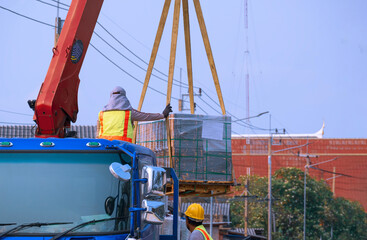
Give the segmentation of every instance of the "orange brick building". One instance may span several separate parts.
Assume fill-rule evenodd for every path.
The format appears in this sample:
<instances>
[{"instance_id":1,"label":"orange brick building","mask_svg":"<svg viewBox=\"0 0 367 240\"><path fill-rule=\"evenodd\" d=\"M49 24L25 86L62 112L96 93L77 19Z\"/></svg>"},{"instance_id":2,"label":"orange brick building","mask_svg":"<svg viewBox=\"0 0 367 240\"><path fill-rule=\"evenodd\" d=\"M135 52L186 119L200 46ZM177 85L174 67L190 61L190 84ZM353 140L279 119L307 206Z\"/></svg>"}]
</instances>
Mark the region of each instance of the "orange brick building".
<instances>
[{"instance_id":1,"label":"orange brick building","mask_svg":"<svg viewBox=\"0 0 367 240\"><path fill-rule=\"evenodd\" d=\"M309 154L311 164L316 164L324 161L333 160L314 166L322 170L310 169L309 174L318 179L324 179L329 186L331 190L335 189L335 196L340 197L344 197L347 199L360 202L367 212L367 139L334 139L322 138L322 134L300 135L282 135L278 134L273 136L272 153L272 173L282 167L296 167L304 170L306 163L306 157L301 157ZM242 175L246 175L248 172L252 175L267 176L268 172L268 156L269 136L261 135L236 135L232 137L232 158L235 176L237 178ZM302 147L284 151L278 151L283 149L295 147L300 145Z\"/></svg>"}]
</instances>

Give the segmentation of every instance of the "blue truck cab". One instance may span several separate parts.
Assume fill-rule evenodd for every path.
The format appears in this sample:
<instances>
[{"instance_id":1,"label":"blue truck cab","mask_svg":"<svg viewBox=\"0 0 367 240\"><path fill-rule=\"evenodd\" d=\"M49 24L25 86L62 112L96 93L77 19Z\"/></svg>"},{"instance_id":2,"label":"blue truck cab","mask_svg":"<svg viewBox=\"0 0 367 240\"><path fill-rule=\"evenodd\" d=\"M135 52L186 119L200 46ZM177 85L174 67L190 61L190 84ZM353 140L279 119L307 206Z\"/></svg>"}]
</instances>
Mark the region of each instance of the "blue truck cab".
<instances>
[{"instance_id":1,"label":"blue truck cab","mask_svg":"<svg viewBox=\"0 0 367 240\"><path fill-rule=\"evenodd\" d=\"M110 141L102 139L81 139L35 138L29 139L7 138L0 138L0 240L105 240L138 239L177 239L178 180L173 170L156 167L156 159L154 154L150 149L137 145L121 141ZM164 222L165 210L163 197L167 178L172 178L174 185L174 212L173 235L167 235L159 236L158 225Z\"/></svg>"}]
</instances>

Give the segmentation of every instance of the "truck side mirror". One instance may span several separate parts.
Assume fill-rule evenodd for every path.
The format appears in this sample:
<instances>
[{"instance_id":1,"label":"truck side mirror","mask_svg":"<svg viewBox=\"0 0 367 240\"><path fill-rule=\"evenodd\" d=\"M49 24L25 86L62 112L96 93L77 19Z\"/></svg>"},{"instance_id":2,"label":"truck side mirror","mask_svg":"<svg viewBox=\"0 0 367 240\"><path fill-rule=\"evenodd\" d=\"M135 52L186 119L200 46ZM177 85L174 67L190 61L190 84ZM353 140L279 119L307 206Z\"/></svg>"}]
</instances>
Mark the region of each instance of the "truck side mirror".
<instances>
[{"instance_id":1,"label":"truck side mirror","mask_svg":"<svg viewBox=\"0 0 367 240\"><path fill-rule=\"evenodd\" d=\"M146 200L143 200L142 203L142 208L146 208L146 211L143 212L143 218L145 222L152 224L161 225L164 221L165 214L164 203L162 202Z\"/></svg>"},{"instance_id":2,"label":"truck side mirror","mask_svg":"<svg viewBox=\"0 0 367 240\"><path fill-rule=\"evenodd\" d=\"M113 162L109 167L109 169L111 173L113 176L121 181L128 182L131 178L130 172L131 168L128 164L123 165L119 163L115 162Z\"/></svg>"},{"instance_id":3,"label":"truck side mirror","mask_svg":"<svg viewBox=\"0 0 367 240\"><path fill-rule=\"evenodd\" d=\"M167 184L166 175L166 170L160 167L148 166L144 166L142 170L142 174L141 178L143 178L147 179L147 182L142 186L142 190L143 198L150 199L158 199L162 198L165 194L166 190L166 182Z\"/></svg>"}]
</instances>

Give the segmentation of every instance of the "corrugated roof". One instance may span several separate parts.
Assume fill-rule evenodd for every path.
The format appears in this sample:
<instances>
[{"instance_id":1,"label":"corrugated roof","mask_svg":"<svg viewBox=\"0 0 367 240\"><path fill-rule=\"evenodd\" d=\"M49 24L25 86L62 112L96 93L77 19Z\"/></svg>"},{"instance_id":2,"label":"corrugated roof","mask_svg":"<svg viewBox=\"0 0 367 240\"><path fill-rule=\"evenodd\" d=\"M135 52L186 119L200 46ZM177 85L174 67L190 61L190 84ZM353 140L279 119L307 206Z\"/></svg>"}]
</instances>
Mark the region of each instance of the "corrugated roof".
<instances>
[{"instance_id":1,"label":"corrugated roof","mask_svg":"<svg viewBox=\"0 0 367 240\"><path fill-rule=\"evenodd\" d=\"M72 131L76 131L77 133L77 137L80 138L96 138L97 125L72 125L71 128Z\"/></svg>"},{"instance_id":2,"label":"corrugated roof","mask_svg":"<svg viewBox=\"0 0 367 240\"><path fill-rule=\"evenodd\" d=\"M230 210L230 204L228 203L213 203L213 215L223 216L227 216L229 222ZM210 203L199 203L204 209L205 216L209 216L210 214ZM193 203L182 203L181 206L181 212L183 213L187 210L188 206L192 204Z\"/></svg>"},{"instance_id":3,"label":"corrugated roof","mask_svg":"<svg viewBox=\"0 0 367 240\"><path fill-rule=\"evenodd\" d=\"M14 137L21 138L29 138L34 137L35 127L36 126L28 125L2 125L4 126L0 126L0 137L5 138L16 138Z\"/></svg>"},{"instance_id":4,"label":"corrugated roof","mask_svg":"<svg viewBox=\"0 0 367 240\"><path fill-rule=\"evenodd\" d=\"M3 138L30 138L34 137L34 134L36 129L35 125L1 125L0 128L0 137ZM97 127L94 125L72 125L71 128L72 131L77 131L77 138L95 138L96 136L96 131Z\"/></svg>"},{"instance_id":5,"label":"corrugated roof","mask_svg":"<svg viewBox=\"0 0 367 240\"><path fill-rule=\"evenodd\" d=\"M247 228L247 232L248 236L251 236L263 239L268 239L265 237L261 235L264 234L264 229L262 228ZM227 233L235 234L239 234L244 235L244 228L235 228L227 231L229 232Z\"/></svg>"},{"instance_id":6,"label":"corrugated roof","mask_svg":"<svg viewBox=\"0 0 367 240\"><path fill-rule=\"evenodd\" d=\"M247 228L247 231L248 235L259 235L255 232L261 232L265 230L262 228ZM244 234L244 228L235 228L231 230L231 231L239 233Z\"/></svg>"}]
</instances>

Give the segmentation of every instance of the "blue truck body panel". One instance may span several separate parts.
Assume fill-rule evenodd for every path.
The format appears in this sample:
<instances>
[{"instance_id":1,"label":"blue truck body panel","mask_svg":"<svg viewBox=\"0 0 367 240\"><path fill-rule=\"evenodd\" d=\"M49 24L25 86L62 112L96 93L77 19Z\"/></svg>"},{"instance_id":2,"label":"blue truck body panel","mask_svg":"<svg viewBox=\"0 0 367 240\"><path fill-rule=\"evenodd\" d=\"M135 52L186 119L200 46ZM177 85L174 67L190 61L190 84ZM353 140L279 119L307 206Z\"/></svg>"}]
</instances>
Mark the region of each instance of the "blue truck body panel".
<instances>
[{"instance_id":1,"label":"blue truck body panel","mask_svg":"<svg viewBox=\"0 0 367 240\"><path fill-rule=\"evenodd\" d=\"M114 145L122 146L130 152L138 152L139 154L154 155L154 154L150 149L134 144L117 140L111 141L103 139L82 139L68 138L64 139L56 138L48 138L44 139L40 138L0 138L0 152L9 151L75 151L98 152L107 151L111 152L115 151L117 152L119 150L108 148ZM44 142L44 146L40 145ZM93 145L94 142L98 145ZM6 144L10 142L10 145Z\"/></svg>"},{"instance_id":2,"label":"blue truck body panel","mask_svg":"<svg viewBox=\"0 0 367 240\"><path fill-rule=\"evenodd\" d=\"M70 236L64 237L61 239L66 240L124 240L129 235L127 234L119 234L115 235L105 235L95 236L91 235L79 236ZM34 236L9 236L5 238L7 239L5 240L48 240L52 238L53 237Z\"/></svg>"},{"instance_id":3,"label":"blue truck body panel","mask_svg":"<svg viewBox=\"0 0 367 240\"><path fill-rule=\"evenodd\" d=\"M138 158L140 162L146 156L150 157L152 166L156 166L156 161L154 153L150 149L134 144L117 140L111 141L103 139L82 139L68 138L64 139L56 138L31 138L27 139L17 138L0 138L0 158L8 158L9 154L14 153L34 153L38 154L49 153L59 153L63 154L72 153L87 153L87 155L83 154L85 156L92 154L107 153L124 153L130 157L132 161L128 163L133 167L132 172L132 193L133 205L140 209L139 188L139 182L135 182L139 177ZM127 238L128 234L114 234L107 232L104 236L101 232L95 235L87 235L75 234L62 237L63 240L119 240ZM160 239L177 239L178 191L178 180L173 170L168 174L174 181L174 218L173 235L169 235L160 236ZM2 238L9 240L47 240L53 238L48 235L40 236L29 234L23 235L19 233ZM158 235L158 226L147 224L141 231L141 239L156 239ZM131 229L130 235L134 233L133 230L140 226L140 214L131 212L131 220L130 225L133 229ZM52 162L53 158L46 161Z\"/></svg>"}]
</instances>

